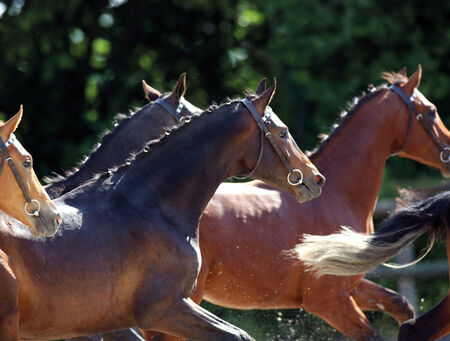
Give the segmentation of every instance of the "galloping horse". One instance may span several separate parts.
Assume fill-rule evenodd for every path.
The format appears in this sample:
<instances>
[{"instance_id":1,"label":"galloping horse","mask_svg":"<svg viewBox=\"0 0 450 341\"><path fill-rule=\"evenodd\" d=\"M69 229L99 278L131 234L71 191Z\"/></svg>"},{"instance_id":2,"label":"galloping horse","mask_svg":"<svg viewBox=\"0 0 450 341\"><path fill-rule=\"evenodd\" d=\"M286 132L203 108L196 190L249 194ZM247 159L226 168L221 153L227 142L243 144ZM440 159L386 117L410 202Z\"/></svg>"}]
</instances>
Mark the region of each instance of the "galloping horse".
<instances>
[{"instance_id":1,"label":"galloping horse","mask_svg":"<svg viewBox=\"0 0 450 341\"><path fill-rule=\"evenodd\" d=\"M35 236L52 236L61 222L61 218L54 205L36 177L32 165L32 157L22 146L16 138L14 134L22 118L23 111L21 106L19 112L5 123L0 121L0 209L6 213L17 219L30 228L31 233ZM8 226L0 225L0 230L9 230Z\"/></svg>"},{"instance_id":2,"label":"galloping horse","mask_svg":"<svg viewBox=\"0 0 450 341\"><path fill-rule=\"evenodd\" d=\"M374 234L368 235L360 235L348 229L344 232L321 238L305 237L307 247L299 250L301 258L307 252L314 250L317 261L312 261L309 255L305 255L306 261L315 270L320 274L331 274L352 275L365 272L393 257L404 247L424 233L430 234L430 249L435 239L443 235L447 235L447 257L450 265L450 191L446 191L420 201L410 204L384 221ZM430 310L415 320L406 321L401 327L399 334L399 341L429 341L436 340L450 333L450 291L443 300ZM317 242L327 243L328 250L318 251Z\"/></svg>"},{"instance_id":3,"label":"galloping horse","mask_svg":"<svg viewBox=\"0 0 450 341\"><path fill-rule=\"evenodd\" d=\"M120 122L111 133L105 135L102 142L99 146L76 171L69 173L67 177L46 178L48 185L46 189L51 198L55 198L77 187L97 174L124 163L130 157L132 153L140 151L145 143L158 137L168 128L183 121L185 117L203 112L183 98L186 91L186 74L182 72L172 92L162 94L157 90L148 85L145 81L142 82L146 98L153 102L145 106L129 117L119 116Z\"/></svg>"},{"instance_id":4,"label":"galloping horse","mask_svg":"<svg viewBox=\"0 0 450 341\"><path fill-rule=\"evenodd\" d=\"M324 179L316 169L298 148L284 125L268 107L275 90L275 83L260 95L250 95L242 100L229 101L192 118L159 139L149 142L135 157L124 164L80 186L54 201L63 214L64 221L57 235L51 239L20 238L0 232L0 247L9 258L10 269L1 268L2 295L9 299L0 306L0 340L5 341L54 339L84 335L137 326L197 340L252 340L245 332L221 320L192 302L188 297L194 287L201 263L197 232L199 218L218 185L227 177L252 171L254 177L270 182L291 193L301 202L311 199L320 194Z\"/></svg>"},{"instance_id":5,"label":"galloping horse","mask_svg":"<svg viewBox=\"0 0 450 341\"><path fill-rule=\"evenodd\" d=\"M200 242L202 258L202 266L196 289L190 297L195 302L199 303L202 299L226 307L241 309L270 309L303 308L309 312L317 315L341 332L357 340L382 340L380 335L361 310L385 311L401 323L415 316L413 308L403 297L360 276L346 277L325 276L318 278L296 259L287 255L285 251L293 249L304 233L326 235L336 231L342 225L351 226L361 233L373 233L372 217L381 183L386 160L394 153L440 169L444 175L449 175L448 151L446 146L450 145L450 134L441 121L434 106L417 90L421 77L421 66L408 80L405 69L398 73L387 73L383 77L395 85L390 87L384 86L374 88L356 102L338 126L310 158L327 179L327 188L319 198L301 205L291 196L256 181L243 184L222 183L208 205L200 221ZM415 117L398 93L399 89L409 97L414 94L413 107L422 116ZM146 331L146 336L149 340L153 334Z\"/></svg>"}]
</instances>

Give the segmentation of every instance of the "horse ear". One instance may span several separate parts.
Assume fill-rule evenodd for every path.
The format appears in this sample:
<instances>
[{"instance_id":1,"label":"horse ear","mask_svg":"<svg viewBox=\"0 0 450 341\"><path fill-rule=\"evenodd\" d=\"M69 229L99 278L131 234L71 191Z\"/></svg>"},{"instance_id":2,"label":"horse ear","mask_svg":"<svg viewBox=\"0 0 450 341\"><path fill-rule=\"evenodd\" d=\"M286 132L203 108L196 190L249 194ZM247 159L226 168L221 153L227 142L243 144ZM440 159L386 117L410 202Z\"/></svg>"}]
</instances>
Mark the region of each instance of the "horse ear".
<instances>
[{"instance_id":1,"label":"horse ear","mask_svg":"<svg viewBox=\"0 0 450 341\"><path fill-rule=\"evenodd\" d=\"M406 78L407 78L407 69L408 68L404 67L402 69L398 71L398 73Z\"/></svg>"},{"instance_id":2,"label":"horse ear","mask_svg":"<svg viewBox=\"0 0 450 341\"><path fill-rule=\"evenodd\" d=\"M176 99L179 103L180 100L184 95L186 91L186 72L183 72L179 77L177 83L174 88L173 93L174 94L176 95Z\"/></svg>"},{"instance_id":3,"label":"horse ear","mask_svg":"<svg viewBox=\"0 0 450 341\"><path fill-rule=\"evenodd\" d=\"M266 90L266 77L264 77L260 82L255 92L255 94L260 95Z\"/></svg>"},{"instance_id":4,"label":"horse ear","mask_svg":"<svg viewBox=\"0 0 450 341\"><path fill-rule=\"evenodd\" d=\"M419 64L417 69L416 71L408 80L402 87L404 91L407 95L411 96L414 90L415 89L419 87L421 79L422 71L421 65Z\"/></svg>"},{"instance_id":5,"label":"horse ear","mask_svg":"<svg viewBox=\"0 0 450 341\"><path fill-rule=\"evenodd\" d=\"M1 130L2 136L6 141L10 138L11 134L15 132L21 120L23 112L23 107L21 104L19 111L16 115L11 118L1 126Z\"/></svg>"},{"instance_id":6,"label":"horse ear","mask_svg":"<svg viewBox=\"0 0 450 341\"><path fill-rule=\"evenodd\" d=\"M142 80L142 84L145 95L145 96L149 102L154 101L159 98L162 94L157 90L152 87L145 82L145 80Z\"/></svg>"},{"instance_id":7,"label":"horse ear","mask_svg":"<svg viewBox=\"0 0 450 341\"><path fill-rule=\"evenodd\" d=\"M252 99L252 103L261 115L265 115L264 114L266 108L270 103L272 99L276 89L276 79L275 77L272 86L265 90L260 96L253 100Z\"/></svg>"}]
</instances>

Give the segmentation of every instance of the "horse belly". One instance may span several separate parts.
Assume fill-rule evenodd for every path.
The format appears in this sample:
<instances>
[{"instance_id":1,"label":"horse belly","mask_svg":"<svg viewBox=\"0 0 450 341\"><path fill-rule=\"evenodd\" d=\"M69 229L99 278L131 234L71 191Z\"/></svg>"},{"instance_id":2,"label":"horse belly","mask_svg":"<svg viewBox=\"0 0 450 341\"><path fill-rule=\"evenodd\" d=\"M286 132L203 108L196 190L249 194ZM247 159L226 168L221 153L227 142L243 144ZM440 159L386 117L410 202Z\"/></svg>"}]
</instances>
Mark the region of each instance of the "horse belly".
<instances>
[{"instance_id":1,"label":"horse belly","mask_svg":"<svg viewBox=\"0 0 450 341\"><path fill-rule=\"evenodd\" d=\"M95 293L87 291L80 294L75 293L74 295L61 297L54 296L52 300L46 299L34 299L31 306L25 306L19 299L20 311L20 334L22 338L34 340L45 339L61 339L73 336L91 334L106 330L125 328L133 325L131 314L127 314L130 310L128 305L121 299L117 299L108 294L106 295L99 292ZM109 290L105 288L106 294Z\"/></svg>"},{"instance_id":2,"label":"horse belly","mask_svg":"<svg viewBox=\"0 0 450 341\"><path fill-rule=\"evenodd\" d=\"M241 309L272 309L277 308L282 309L297 308L301 307L301 295L299 274L295 269L299 266L293 265L288 270L278 261L278 268L274 267L268 266L265 271L261 271L261 267L243 266L237 266L232 269L218 268L213 269L211 275L208 279L204 291L204 299L215 304L230 308Z\"/></svg>"},{"instance_id":3,"label":"horse belly","mask_svg":"<svg viewBox=\"0 0 450 341\"><path fill-rule=\"evenodd\" d=\"M108 276L97 271L88 276L87 274L72 277L67 280L62 279L53 281L58 285L50 285L46 281L30 283L24 279L20 280L19 298L20 318L19 326L21 338L33 340L48 339L62 339L78 335L91 334L106 330L125 328L134 325L130 305L132 301L133 287L128 279L134 275L126 270L122 275Z\"/></svg>"}]
</instances>

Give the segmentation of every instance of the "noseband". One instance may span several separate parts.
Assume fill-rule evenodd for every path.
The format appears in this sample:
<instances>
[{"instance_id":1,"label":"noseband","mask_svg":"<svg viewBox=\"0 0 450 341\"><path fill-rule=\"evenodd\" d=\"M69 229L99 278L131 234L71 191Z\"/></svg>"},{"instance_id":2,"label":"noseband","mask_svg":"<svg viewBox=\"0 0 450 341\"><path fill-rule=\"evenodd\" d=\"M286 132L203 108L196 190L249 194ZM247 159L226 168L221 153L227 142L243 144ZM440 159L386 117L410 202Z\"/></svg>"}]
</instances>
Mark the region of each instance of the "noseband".
<instances>
[{"instance_id":1,"label":"noseband","mask_svg":"<svg viewBox=\"0 0 450 341\"><path fill-rule=\"evenodd\" d=\"M411 97L408 97L403 90L399 87L395 85L391 85L389 88L397 94L409 108L409 120L406 138L405 139L400 149L394 155L398 154L403 150L407 143L410 134L412 123L413 113L416 118L421 124L425 130L429 135L433 141L440 151L440 160L444 163L450 162L450 147L442 144L433 132L432 128L425 123L423 114L419 113L415 107L413 102L417 95L416 89L413 93ZM445 159L445 153L448 153L447 157Z\"/></svg>"},{"instance_id":2,"label":"noseband","mask_svg":"<svg viewBox=\"0 0 450 341\"><path fill-rule=\"evenodd\" d=\"M10 139L5 143L0 136L0 150L1 154L0 169L0 175L2 171L6 160L12 171L15 177L18 184L22 191L27 202L24 207L25 213L30 216L39 216L40 209L40 205L39 201L35 199L31 199L28 193L20 175L17 170L11 157L7 149L7 148L17 140L14 134L12 134ZM37 205L37 209L33 212L29 212L29 205L34 202Z\"/></svg>"},{"instance_id":3,"label":"noseband","mask_svg":"<svg viewBox=\"0 0 450 341\"><path fill-rule=\"evenodd\" d=\"M293 186L299 185L303 183L303 174L300 169L292 169L285 155L284 155L274 139L271 133L268 129L265 123L270 117L272 112L270 108L266 109L265 113L262 118L259 113L251 102L251 101L246 98L240 100L250 112L257 123L261 130L260 150L256 164L253 168L245 177L240 177L243 178L250 177L258 167L262 158L263 150L263 133L269 141L283 163L284 165L289 171L287 178L288 183ZM292 182L291 177L296 173L300 176L298 180Z\"/></svg>"},{"instance_id":4,"label":"noseband","mask_svg":"<svg viewBox=\"0 0 450 341\"><path fill-rule=\"evenodd\" d=\"M173 109L164 99L160 98L158 98L155 102L155 103L160 105L161 106L173 116L178 123L180 120L180 114L182 110L185 105L185 102L183 97L181 97L180 102L177 108L178 109Z\"/></svg>"}]
</instances>

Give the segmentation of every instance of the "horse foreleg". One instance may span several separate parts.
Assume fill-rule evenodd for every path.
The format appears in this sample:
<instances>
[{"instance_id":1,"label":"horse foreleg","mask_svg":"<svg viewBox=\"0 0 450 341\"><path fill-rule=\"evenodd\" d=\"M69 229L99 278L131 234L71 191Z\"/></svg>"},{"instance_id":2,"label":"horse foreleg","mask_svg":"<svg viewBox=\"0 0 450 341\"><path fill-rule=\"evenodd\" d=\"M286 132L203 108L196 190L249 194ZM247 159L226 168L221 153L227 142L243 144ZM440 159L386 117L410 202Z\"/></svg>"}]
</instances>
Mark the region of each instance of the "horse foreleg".
<instances>
[{"instance_id":1,"label":"horse foreleg","mask_svg":"<svg viewBox=\"0 0 450 341\"><path fill-rule=\"evenodd\" d=\"M372 325L351 296L346 292L338 293L324 290L320 290L320 294L308 293L308 297L303 296L303 306L305 310L320 317L340 332L355 340L362 341L383 341L382 337Z\"/></svg>"},{"instance_id":2,"label":"horse foreleg","mask_svg":"<svg viewBox=\"0 0 450 341\"><path fill-rule=\"evenodd\" d=\"M200 341L217 340L228 341L226 340L235 341L255 341L246 332L230 324L197 305L189 299L183 299L173 302L157 321L147 321L145 317L144 319L137 318L138 327L142 329L149 329L177 336Z\"/></svg>"},{"instance_id":3,"label":"horse foreleg","mask_svg":"<svg viewBox=\"0 0 450 341\"><path fill-rule=\"evenodd\" d=\"M415 320L408 321L401 325L399 332L399 341L427 341L436 340L450 333L450 302L449 293L448 295L439 303L427 312L422 315Z\"/></svg>"},{"instance_id":4,"label":"horse foreleg","mask_svg":"<svg viewBox=\"0 0 450 341\"><path fill-rule=\"evenodd\" d=\"M363 310L376 311L380 311L385 312L394 317L400 324L415 317L414 309L407 299L396 292L392 290L388 289L366 279L363 279L351 294L351 295L355 300L356 304Z\"/></svg>"},{"instance_id":5,"label":"horse foreleg","mask_svg":"<svg viewBox=\"0 0 450 341\"><path fill-rule=\"evenodd\" d=\"M18 295L18 285L14 274L10 266L8 257L4 252L0 250L0 340L5 341L19 341L19 318Z\"/></svg>"},{"instance_id":6,"label":"horse foreleg","mask_svg":"<svg viewBox=\"0 0 450 341\"><path fill-rule=\"evenodd\" d=\"M196 288L189 298L195 303L199 305L203 299L204 293L204 288L207 278L209 271L205 264L202 264L202 269L197 279L197 284ZM148 330L140 330L141 334L142 334L146 341L183 341L186 339L180 337L172 336L156 332Z\"/></svg>"}]
</instances>

